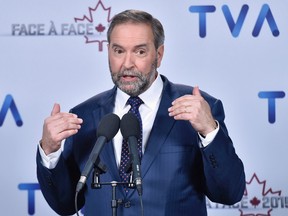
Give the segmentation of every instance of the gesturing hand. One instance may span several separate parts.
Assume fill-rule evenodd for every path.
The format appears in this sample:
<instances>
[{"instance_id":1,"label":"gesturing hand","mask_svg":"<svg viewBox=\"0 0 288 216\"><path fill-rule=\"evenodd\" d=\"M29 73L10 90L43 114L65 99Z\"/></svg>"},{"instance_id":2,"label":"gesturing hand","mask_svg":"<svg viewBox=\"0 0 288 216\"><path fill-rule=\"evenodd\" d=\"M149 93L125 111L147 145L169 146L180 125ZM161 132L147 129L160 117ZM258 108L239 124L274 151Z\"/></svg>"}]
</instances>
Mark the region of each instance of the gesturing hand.
<instances>
[{"instance_id":1,"label":"gesturing hand","mask_svg":"<svg viewBox=\"0 0 288 216\"><path fill-rule=\"evenodd\" d=\"M205 136L212 131L217 127L216 123L212 115L211 110L209 105L201 95L199 88L200 87L194 87L191 95L185 95L178 98L172 102L172 106L168 109L169 115L169 116L174 117L175 120L188 120L196 131Z\"/></svg>"},{"instance_id":2,"label":"gesturing hand","mask_svg":"<svg viewBox=\"0 0 288 216\"><path fill-rule=\"evenodd\" d=\"M50 116L49 117L45 119L43 127L42 140L41 145L45 153L45 154L49 154L58 150L61 146L61 141L77 133L80 128L83 121L83 120L77 117L77 115L70 113L60 112L60 105L58 104L54 104L54 106Z\"/></svg>"}]
</instances>

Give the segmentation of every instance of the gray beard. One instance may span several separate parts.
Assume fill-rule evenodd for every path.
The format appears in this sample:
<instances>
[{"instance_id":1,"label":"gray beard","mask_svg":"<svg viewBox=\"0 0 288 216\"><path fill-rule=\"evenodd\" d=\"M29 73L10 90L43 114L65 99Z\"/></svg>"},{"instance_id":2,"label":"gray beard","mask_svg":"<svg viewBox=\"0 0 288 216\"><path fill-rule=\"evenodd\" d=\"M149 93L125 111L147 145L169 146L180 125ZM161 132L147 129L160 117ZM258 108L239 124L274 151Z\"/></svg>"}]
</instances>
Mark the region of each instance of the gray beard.
<instances>
[{"instance_id":1,"label":"gray beard","mask_svg":"<svg viewBox=\"0 0 288 216\"><path fill-rule=\"evenodd\" d=\"M112 73L110 65L110 62L109 64L111 76L113 83L121 90L127 94L131 96L137 96L144 92L150 87L152 83L155 79L157 73L156 68L157 63L157 59L156 58L154 62L151 66L151 70L148 74L144 74L139 71L133 70L125 70L121 71L118 73ZM121 81L121 76L132 76L137 77L138 81Z\"/></svg>"}]
</instances>

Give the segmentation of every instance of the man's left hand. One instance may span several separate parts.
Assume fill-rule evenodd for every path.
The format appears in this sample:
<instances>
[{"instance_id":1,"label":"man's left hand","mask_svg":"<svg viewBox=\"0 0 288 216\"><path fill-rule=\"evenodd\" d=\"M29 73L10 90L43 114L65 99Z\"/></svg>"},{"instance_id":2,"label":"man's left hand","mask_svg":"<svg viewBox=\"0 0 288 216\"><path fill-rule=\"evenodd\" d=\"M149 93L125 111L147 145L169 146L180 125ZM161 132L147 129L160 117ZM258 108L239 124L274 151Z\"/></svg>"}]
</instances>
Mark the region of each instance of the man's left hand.
<instances>
[{"instance_id":1,"label":"man's left hand","mask_svg":"<svg viewBox=\"0 0 288 216\"><path fill-rule=\"evenodd\" d=\"M210 107L206 100L202 97L198 86L193 88L193 91L191 95L185 95L178 98L172 102L172 106L168 110L169 116L174 117L175 120L188 120L191 124L194 129L202 135L205 136L209 133L216 129L217 125L212 115Z\"/></svg>"}]
</instances>

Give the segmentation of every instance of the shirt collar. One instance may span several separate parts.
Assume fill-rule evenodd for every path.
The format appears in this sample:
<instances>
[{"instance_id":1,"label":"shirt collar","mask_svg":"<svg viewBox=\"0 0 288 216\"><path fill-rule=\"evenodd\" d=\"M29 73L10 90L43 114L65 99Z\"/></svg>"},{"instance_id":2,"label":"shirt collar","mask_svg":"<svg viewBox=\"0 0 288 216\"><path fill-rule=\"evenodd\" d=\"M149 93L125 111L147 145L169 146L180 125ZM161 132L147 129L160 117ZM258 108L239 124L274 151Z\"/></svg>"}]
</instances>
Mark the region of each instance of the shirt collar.
<instances>
[{"instance_id":1,"label":"shirt collar","mask_svg":"<svg viewBox=\"0 0 288 216\"><path fill-rule=\"evenodd\" d=\"M156 78L149 88L146 91L139 95L139 96L144 103L148 108L153 110L155 108L159 101L162 93L163 86L163 82L161 78L159 73L158 73ZM126 107L126 103L130 96L124 92L117 88L115 104L120 108L124 109Z\"/></svg>"}]
</instances>

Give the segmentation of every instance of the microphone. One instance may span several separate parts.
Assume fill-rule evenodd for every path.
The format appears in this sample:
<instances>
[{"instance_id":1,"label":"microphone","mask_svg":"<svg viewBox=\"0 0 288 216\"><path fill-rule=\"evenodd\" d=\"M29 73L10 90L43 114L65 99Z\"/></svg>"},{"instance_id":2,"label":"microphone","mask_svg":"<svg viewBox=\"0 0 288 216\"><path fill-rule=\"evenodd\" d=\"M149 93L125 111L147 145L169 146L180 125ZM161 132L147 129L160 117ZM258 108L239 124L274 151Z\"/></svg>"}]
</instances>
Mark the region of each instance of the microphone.
<instances>
[{"instance_id":1,"label":"microphone","mask_svg":"<svg viewBox=\"0 0 288 216\"><path fill-rule=\"evenodd\" d=\"M105 115L101 120L98 126L97 131L97 139L83 170L81 176L79 180L76 188L76 192L79 192L83 188L90 173L94 166L94 165L98 159L100 153L105 143L111 140L117 133L119 129L120 125L120 118L116 115L112 113Z\"/></svg>"},{"instance_id":2,"label":"microphone","mask_svg":"<svg viewBox=\"0 0 288 216\"><path fill-rule=\"evenodd\" d=\"M137 138L139 138L141 133L140 126L139 122L136 116L132 113L126 113L122 118L120 125L120 130L122 134L123 138L128 140L130 155L132 163L133 177L139 196L141 196L143 191L142 184L141 171L139 155L137 145Z\"/></svg>"}]
</instances>

